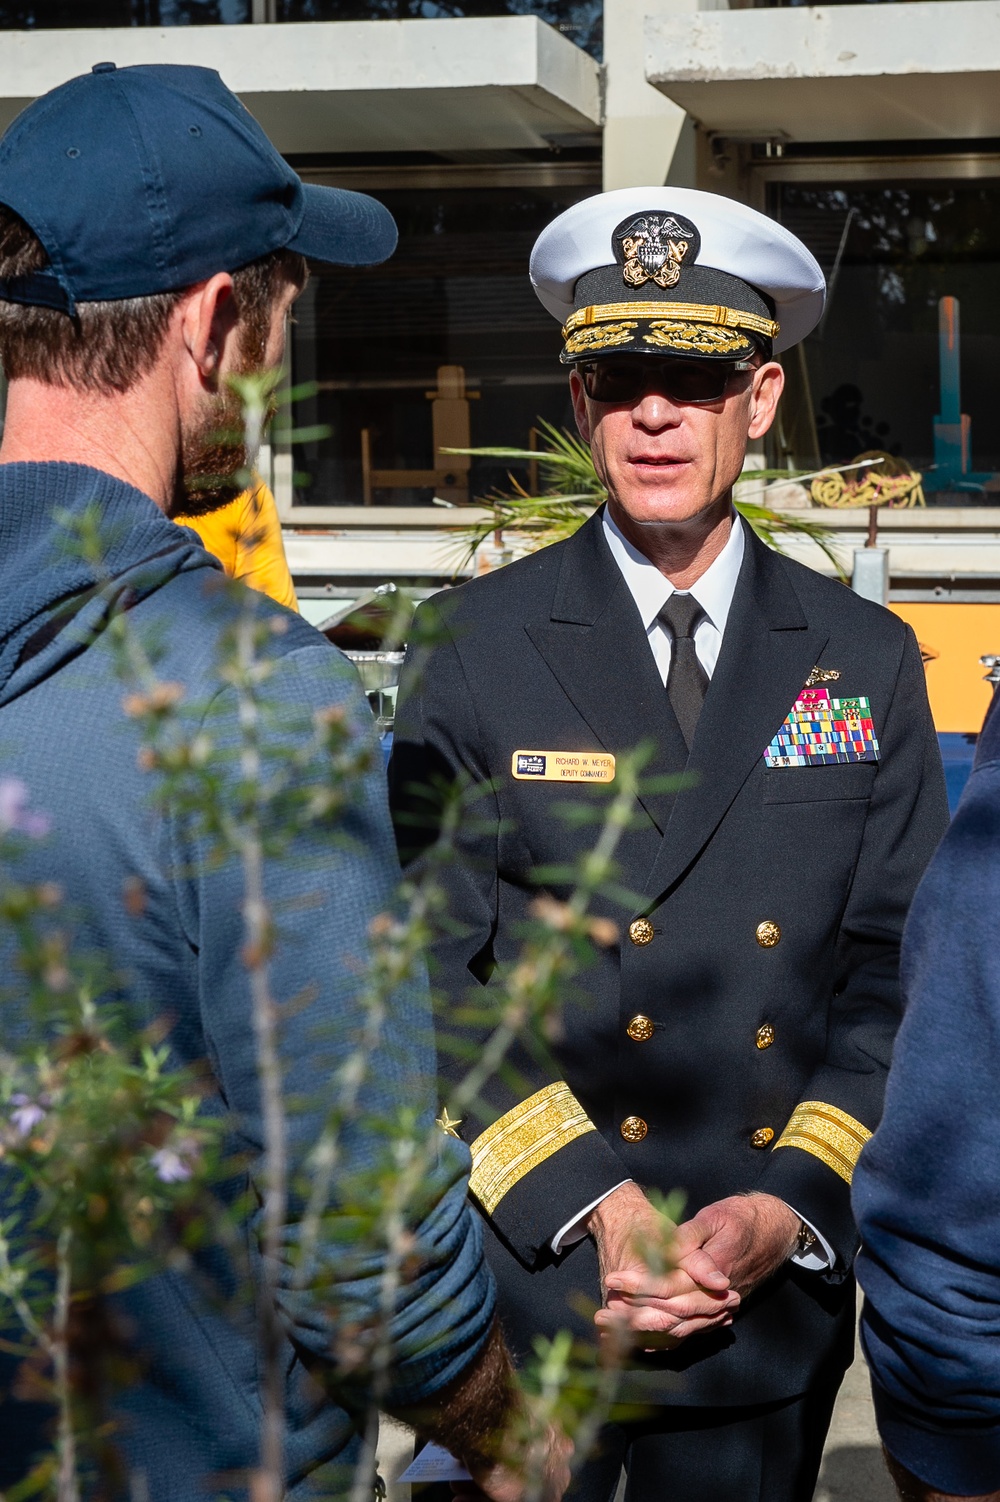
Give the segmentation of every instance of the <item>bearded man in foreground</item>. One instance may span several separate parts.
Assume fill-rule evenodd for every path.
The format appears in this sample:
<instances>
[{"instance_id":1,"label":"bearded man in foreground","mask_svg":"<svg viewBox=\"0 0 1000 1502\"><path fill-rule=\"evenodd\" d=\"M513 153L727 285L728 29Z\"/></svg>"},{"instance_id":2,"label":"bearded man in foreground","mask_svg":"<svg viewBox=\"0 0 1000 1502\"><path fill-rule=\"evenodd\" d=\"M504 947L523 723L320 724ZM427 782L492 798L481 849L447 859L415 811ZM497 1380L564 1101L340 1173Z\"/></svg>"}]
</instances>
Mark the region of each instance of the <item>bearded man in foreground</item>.
<instances>
[{"instance_id":1,"label":"bearded man in foreground","mask_svg":"<svg viewBox=\"0 0 1000 1502\"><path fill-rule=\"evenodd\" d=\"M361 195L304 186L215 73L203 69L105 64L29 106L0 143L0 356L10 384L0 464L0 725L5 772L17 774L52 821L52 839L26 852L17 876L61 883L77 952L101 956L136 1030L169 1020L169 1067L201 1070L208 1113L227 1118L239 1156L235 1179L216 1190L240 1264L218 1249L197 1274L174 1266L131 1287L115 1308L136 1376L117 1404L110 1436L121 1453L122 1493L168 1502L215 1494L264 1496L250 1479L259 1465L265 1376L280 1371L285 1425L282 1494L291 1498L345 1493L358 1440L353 1417L373 1400L374 1329L384 1328L381 1406L409 1414L419 1404L426 1432L450 1444L494 1497L517 1498L518 1482L490 1465L491 1436L513 1416L506 1355L494 1324L494 1290L466 1199L467 1150L443 1141L416 1210L403 1210L413 1255L386 1305L386 1249L353 1246L341 1188L376 1170L380 1139L365 1123L393 1118L401 1101L428 1132L434 1112L434 1064L426 989L420 978L396 988L351 1115L340 1127L331 1214L321 1224L313 1263L324 1270L319 1292L295 1262L303 1209L294 1192L331 1109L331 1085L365 1027L364 974L371 922L392 906L398 873L372 724L352 667L302 620L239 586L225 586L218 564L170 515L225 504L240 488L241 448L213 435L233 422L228 377L281 363L285 315L305 277L305 256L340 264L379 262L393 252L397 230L385 209ZM221 667L227 639L247 620L258 643L266 704L256 743L264 767L283 755L292 800L330 781L325 748L302 755L302 729L332 712L344 728L346 757L369 768L351 787L342 818L308 823L263 868L264 895L280 927L269 963L284 1098L299 1103L288 1127L289 1211L266 1271L259 1242L266 1139L244 937L245 880L237 860L210 865L193 820L170 803L154 814L139 724L126 718L107 627L122 616L138 642L156 644L156 672L208 733L218 761L217 809L238 818L241 732L237 689ZM18 1484L47 1445L46 1414L18 1400L16 1361L7 1355L0 1370L0 1489ZM104 544L99 564L76 555L67 541L95 518ZM18 990L4 1004L8 1031L23 1022Z\"/></svg>"}]
</instances>

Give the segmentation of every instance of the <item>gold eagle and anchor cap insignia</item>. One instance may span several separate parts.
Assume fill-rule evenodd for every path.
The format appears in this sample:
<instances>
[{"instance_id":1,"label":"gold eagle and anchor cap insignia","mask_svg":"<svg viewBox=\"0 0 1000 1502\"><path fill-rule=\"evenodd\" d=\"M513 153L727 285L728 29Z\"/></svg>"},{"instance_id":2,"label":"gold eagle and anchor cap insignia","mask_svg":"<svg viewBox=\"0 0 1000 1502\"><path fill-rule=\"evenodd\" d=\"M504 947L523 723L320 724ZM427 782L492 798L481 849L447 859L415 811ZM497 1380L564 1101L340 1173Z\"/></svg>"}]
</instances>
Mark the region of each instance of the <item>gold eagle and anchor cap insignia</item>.
<instances>
[{"instance_id":1,"label":"gold eagle and anchor cap insignia","mask_svg":"<svg viewBox=\"0 0 1000 1502\"><path fill-rule=\"evenodd\" d=\"M696 259L700 236L697 229L690 221L674 215L649 212L632 217L618 226L613 235L613 244L616 256L623 269L623 279L628 288L640 288L650 281L663 290L676 286L680 279L682 265L690 252L692 261Z\"/></svg>"},{"instance_id":2,"label":"gold eagle and anchor cap insignia","mask_svg":"<svg viewBox=\"0 0 1000 1502\"><path fill-rule=\"evenodd\" d=\"M759 353L766 359L795 345L815 327L822 315L827 287L820 266L803 243L777 221L727 197L698 190L651 187L618 190L593 196L568 208L541 233L531 254L530 277L538 298L563 327L562 363L573 365L604 357L636 354L739 362Z\"/></svg>"}]
</instances>

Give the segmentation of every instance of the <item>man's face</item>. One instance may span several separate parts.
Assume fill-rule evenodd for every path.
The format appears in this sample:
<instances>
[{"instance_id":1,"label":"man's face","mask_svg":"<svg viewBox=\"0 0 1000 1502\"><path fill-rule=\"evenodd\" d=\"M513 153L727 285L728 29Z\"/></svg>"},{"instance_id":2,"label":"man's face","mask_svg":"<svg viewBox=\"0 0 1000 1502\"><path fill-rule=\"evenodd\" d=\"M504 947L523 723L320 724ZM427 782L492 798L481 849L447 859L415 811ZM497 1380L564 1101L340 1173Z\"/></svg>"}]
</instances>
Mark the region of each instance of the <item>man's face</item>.
<instances>
[{"instance_id":1,"label":"man's face","mask_svg":"<svg viewBox=\"0 0 1000 1502\"><path fill-rule=\"evenodd\" d=\"M289 282L272 304L269 326L265 329L254 329L238 324L222 358L217 392L207 395L198 415L181 434L181 462L184 488L171 512L175 515L196 516L219 510L236 498L244 488L248 455L243 438L244 415L240 398L227 383L230 376L276 371L284 360L287 313L301 289Z\"/></svg>"},{"instance_id":2,"label":"man's face","mask_svg":"<svg viewBox=\"0 0 1000 1502\"><path fill-rule=\"evenodd\" d=\"M772 361L732 375L721 398L699 405L670 396L672 360L638 356L647 374L635 399L618 403L599 402L587 396L580 374L574 370L570 379L575 416L582 438L589 443L597 471L608 492L611 509L636 524L684 525L727 505L730 491L742 470L748 439L761 437L771 425L783 384L783 371Z\"/></svg>"}]
</instances>

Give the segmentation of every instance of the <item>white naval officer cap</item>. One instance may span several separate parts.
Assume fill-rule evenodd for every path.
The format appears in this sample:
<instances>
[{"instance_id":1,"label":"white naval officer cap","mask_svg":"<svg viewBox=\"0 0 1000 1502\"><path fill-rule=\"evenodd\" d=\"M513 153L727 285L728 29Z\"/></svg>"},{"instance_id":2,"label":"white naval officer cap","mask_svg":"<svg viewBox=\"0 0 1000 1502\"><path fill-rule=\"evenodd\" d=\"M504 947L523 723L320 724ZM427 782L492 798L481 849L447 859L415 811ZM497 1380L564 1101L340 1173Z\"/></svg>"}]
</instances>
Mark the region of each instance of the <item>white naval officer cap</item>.
<instances>
[{"instance_id":1,"label":"white naval officer cap","mask_svg":"<svg viewBox=\"0 0 1000 1502\"><path fill-rule=\"evenodd\" d=\"M563 363L574 363L608 354L636 353L740 360L760 349L766 357L794 346L818 324L823 311L827 286L820 266L804 244L781 224L743 204L721 195L692 189L651 187L620 189L586 198L559 215L537 238L530 261L530 280L544 307L563 324Z\"/></svg>"}]
</instances>

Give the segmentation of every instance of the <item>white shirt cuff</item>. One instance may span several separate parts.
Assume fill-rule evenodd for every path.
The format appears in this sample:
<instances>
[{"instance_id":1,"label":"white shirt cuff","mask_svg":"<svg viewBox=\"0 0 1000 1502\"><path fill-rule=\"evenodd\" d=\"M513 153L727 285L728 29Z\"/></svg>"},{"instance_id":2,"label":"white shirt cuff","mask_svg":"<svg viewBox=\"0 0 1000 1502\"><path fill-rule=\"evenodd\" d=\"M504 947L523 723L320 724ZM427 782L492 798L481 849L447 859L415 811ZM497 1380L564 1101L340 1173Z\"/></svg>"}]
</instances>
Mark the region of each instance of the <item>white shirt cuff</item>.
<instances>
[{"instance_id":1,"label":"white shirt cuff","mask_svg":"<svg viewBox=\"0 0 1000 1502\"><path fill-rule=\"evenodd\" d=\"M800 1214L793 1206L788 1206L816 1238L816 1243L803 1252L795 1251L789 1260L809 1271L827 1271L832 1269L836 1262L836 1254L817 1227Z\"/></svg>"},{"instance_id":2,"label":"white shirt cuff","mask_svg":"<svg viewBox=\"0 0 1000 1502\"><path fill-rule=\"evenodd\" d=\"M624 1184L632 1181L627 1179L601 1194L581 1210L555 1234L551 1241L551 1249L557 1254L567 1247L583 1239L587 1234L586 1218L600 1203Z\"/></svg>"}]
</instances>

